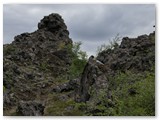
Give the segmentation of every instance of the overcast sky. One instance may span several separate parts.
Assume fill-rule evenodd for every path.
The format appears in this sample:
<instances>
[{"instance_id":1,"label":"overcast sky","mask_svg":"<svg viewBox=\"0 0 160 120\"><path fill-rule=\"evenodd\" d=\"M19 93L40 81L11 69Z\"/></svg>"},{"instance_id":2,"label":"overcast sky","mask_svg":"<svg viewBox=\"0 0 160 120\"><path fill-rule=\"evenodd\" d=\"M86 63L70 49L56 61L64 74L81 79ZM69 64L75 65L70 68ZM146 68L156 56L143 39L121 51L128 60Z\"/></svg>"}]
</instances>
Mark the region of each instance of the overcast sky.
<instances>
[{"instance_id":1,"label":"overcast sky","mask_svg":"<svg viewBox=\"0 0 160 120\"><path fill-rule=\"evenodd\" d=\"M67 26L70 33L70 38L74 41L82 41L82 50L87 51L88 55L95 54L98 46L107 42L119 33L123 37L127 36L130 37L135 37L139 35L152 33L151 32L154 30L153 25L155 25L155 16L156 14L155 5L140 5L134 4L128 5L118 4L114 5L110 4L91 4L93 5L87 4L88 5L80 4L75 5L73 4L60 5L54 4L47 4L43 5L39 4L23 4L25 5L17 4L7 4L3 6L3 10L4 34L4 44L12 42L15 36L20 34L24 32L32 32L37 30L37 24L43 17L52 13L59 13L63 18Z\"/></svg>"}]
</instances>

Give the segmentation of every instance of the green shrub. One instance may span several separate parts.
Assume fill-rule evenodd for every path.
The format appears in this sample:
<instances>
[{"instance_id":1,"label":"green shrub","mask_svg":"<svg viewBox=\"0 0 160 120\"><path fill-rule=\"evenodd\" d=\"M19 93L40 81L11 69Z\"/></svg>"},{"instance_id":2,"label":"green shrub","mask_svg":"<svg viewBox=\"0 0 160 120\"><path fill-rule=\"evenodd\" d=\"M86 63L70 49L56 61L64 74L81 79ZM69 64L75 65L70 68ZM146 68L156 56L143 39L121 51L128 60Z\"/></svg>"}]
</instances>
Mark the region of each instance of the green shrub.
<instances>
[{"instance_id":1,"label":"green shrub","mask_svg":"<svg viewBox=\"0 0 160 120\"><path fill-rule=\"evenodd\" d=\"M110 49L111 50L117 48L119 45L122 37L118 34L111 40L110 39L108 44L106 43L107 44L102 44L102 45L97 47L97 51L96 54L98 57L98 54L102 52Z\"/></svg>"},{"instance_id":2,"label":"green shrub","mask_svg":"<svg viewBox=\"0 0 160 120\"><path fill-rule=\"evenodd\" d=\"M125 79L123 74L122 76L121 74L117 80L116 78L117 82L121 77L125 80L128 79L132 80L131 84L127 84L131 81L124 81L123 86L121 86L121 89L117 88L114 92L114 98L116 95L116 103L117 103L115 108L117 112L116 114L118 115L125 116L151 116L155 115L155 83L154 81L155 77L155 73L145 72L144 75L138 75L138 77L137 78L137 74L132 73L132 75L126 75L126 77ZM129 95L129 89L134 88L136 92L135 95Z\"/></svg>"},{"instance_id":3,"label":"green shrub","mask_svg":"<svg viewBox=\"0 0 160 120\"><path fill-rule=\"evenodd\" d=\"M75 78L77 77L82 73L85 66L87 62L87 56L86 52L85 52L81 50L80 51L80 47L82 43L80 42L75 42L73 45L71 51L72 49L71 53L72 59L72 63L69 70L69 74L71 78ZM69 48L70 50L70 45Z\"/></svg>"},{"instance_id":4,"label":"green shrub","mask_svg":"<svg viewBox=\"0 0 160 120\"><path fill-rule=\"evenodd\" d=\"M76 102L73 100L69 99L65 101L61 101L59 98L60 95L63 95L61 94L53 94L51 95L51 94L49 95L50 99L49 104L50 102L49 106L46 107L45 111L45 115L60 116L77 116L84 115L83 111L80 111L76 106ZM69 111L67 108L67 107L72 107Z\"/></svg>"}]
</instances>

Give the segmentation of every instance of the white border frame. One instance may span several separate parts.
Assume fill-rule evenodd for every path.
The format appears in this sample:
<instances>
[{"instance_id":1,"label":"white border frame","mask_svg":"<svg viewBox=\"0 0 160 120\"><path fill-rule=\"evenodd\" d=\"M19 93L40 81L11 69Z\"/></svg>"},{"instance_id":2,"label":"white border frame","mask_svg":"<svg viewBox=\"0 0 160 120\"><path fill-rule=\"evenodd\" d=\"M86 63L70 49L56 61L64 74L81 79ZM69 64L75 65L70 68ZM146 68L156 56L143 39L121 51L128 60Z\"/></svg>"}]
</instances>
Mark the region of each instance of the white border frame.
<instances>
[{"instance_id":1,"label":"white border frame","mask_svg":"<svg viewBox=\"0 0 160 120\"><path fill-rule=\"evenodd\" d=\"M158 119L156 120L160 119L160 113L159 115L160 108L160 104L158 103L159 101L160 95L158 94L160 90L160 85L159 87L160 81L160 80L157 79L160 78L160 76L158 73L160 70L160 63L159 65L160 60L159 56L160 46L160 41L158 41L160 33L159 33L158 29L159 25L158 20L159 22L159 14L158 16L159 10L159 4L160 4L159 0L135 0L131 1L127 0L109 0L111 1L105 0L65 0L47 0L43 1L39 0L1 0L0 9L1 10L0 15L0 37L0 46L1 44L0 51L0 63L1 61L0 68L0 81L1 79L0 86L0 108L0 120L18 120L16 119L22 120L22 119L26 120L31 119L41 119L39 120L46 119L55 119L53 120L61 119L68 120L81 119L79 120L86 119L94 119L92 120L102 119L127 120L135 120L135 119L139 120ZM3 82L2 83L3 79L3 4L57 4L55 3L64 4L81 4L79 3L87 4L156 4L156 84L155 82L156 88L156 116L154 117L118 117L120 116L114 117L107 117L109 116L103 117L104 116L100 117L54 117L56 116L50 117L7 117L3 116L3 86L2 88Z\"/></svg>"}]
</instances>

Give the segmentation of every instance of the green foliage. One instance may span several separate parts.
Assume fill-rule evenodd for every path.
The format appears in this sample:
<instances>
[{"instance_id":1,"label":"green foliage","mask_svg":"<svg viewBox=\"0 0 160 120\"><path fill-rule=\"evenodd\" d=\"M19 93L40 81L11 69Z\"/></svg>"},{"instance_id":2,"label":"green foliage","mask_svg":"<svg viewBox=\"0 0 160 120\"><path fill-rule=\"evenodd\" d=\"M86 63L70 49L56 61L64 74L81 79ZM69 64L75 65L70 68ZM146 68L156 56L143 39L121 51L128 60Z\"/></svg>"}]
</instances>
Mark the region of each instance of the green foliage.
<instances>
[{"instance_id":1,"label":"green foliage","mask_svg":"<svg viewBox=\"0 0 160 120\"><path fill-rule=\"evenodd\" d=\"M136 74L131 71L126 71L125 73L121 73L121 72L117 75L113 77L109 77L108 75L109 79L109 83L110 89L120 89L124 86L127 85L125 86L135 83L137 81L139 81L145 76L141 73L136 73Z\"/></svg>"},{"instance_id":2,"label":"green foliage","mask_svg":"<svg viewBox=\"0 0 160 120\"><path fill-rule=\"evenodd\" d=\"M72 47L72 51L75 56L77 56L80 49L80 47L82 44L82 42L74 42Z\"/></svg>"},{"instance_id":3,"label":"green foliage","mask_svg":"<svg viewBox=\"0 0 160 120\"><path fill-rule=\"evenodd\" d=\"M86 52L85 52L81 50L80 49L80 45L83 43L79 42L75 42L73 45L71 51L72 49L71 53L72 57L72 63L70 68L69 73L71 77L72 78L76 78L77 77L82 73L85 66L87 62L87 56ZM69 48L70 50L70 45Z\"/></svg>"},{"instance_id":4,"label":"green foliage","mask_svg":"<svg viewBox=\"0 0 160 120\"><path fill-rule=\"evenodd\" d=\"M106 50L110 49L110 45L108 44L102 44L102 45L97 47L97 52L96 53L98 57L98 54L105 50Z\"/></svg>"},{"instance_id":5,"label":"green foliage","mask_svg":"<svg viewBox=\"0 0 160 120\"><path fill-rule=\"evenodd\" d=\"M111 50L117 47L118 47L122 37L118 34L111 40L110 39L108 44L102 44L102 45L97 47L97 57L98 55L98 54L102 52L103 51L111 49L109 50Z\"/></svg>"},{"instance_id":6,"label":"green foliage","mask_svg":"<svg viewBox=\"0 0 160 120\"><path fill-rule=\"evenodd\" d=\"M61 116L79 116L84 114L83 112L79 110L76 106L76 102L75 101L70 99L66 101L63 101L59 100L59 94L52 94L54 95L50 95L51 100L48 102L50 103L48 107L47 107L45 111L45 115ZM69 110L66 108L71 107L71 109Z\"/></svg>"},{"instance_id":7,"label":"green foliage","mask_svg":"<svg viewBox=\"0 0 160 120\"><path fill-rule=\"evenodd\" d=\"M150 116L155 115L155 81L154 83L155 75L153 71L153 73L149 72L145 72L142 76L142 74L135 74L130 72L129 74L121 74L117 77L116 77L115 81L120 82L120 81L122 82L123 85L119 86L117 86L117 88L114 92L114 96L116 100L116 105L115 110L117 115L124 116ZM129 91L130 89L134 89L135 93L136 94L130 94ZM124 81L123 83L121 80L123 79ZM127 80L129 81L126 81Z\"/></svg>"},{"instance_id":8,"label":"green foliage","mask_svg":"<svg viewBox=\"0 0 160 120\"><path fill-rule=\"evenodd\" d=\"M86 60L87 60L87 55L85 51L80 50L80 46L82 45L82 42L74 42L72 48L72 56L79 59Z\"/></svg>"},{"instance_id":9,"label":"green foliage","mask_svg":"<svg viewBox=\"0 0 160 120\"><path fill-rule=\"evenodd\" d=\"M87 104L83 102L79 103L76 103L75 107L78 109L83 111L87 109Z\"/></svg>"},{"instance_id":10,"label":"green foliage","mask_svg":"<svg viewBox=\"0 0 160 120\"><path fill-rule=\"evenodd\" d=\"M118 47L119 43L120 45L121 39L122 38L118 33L112 40L108 40L110 41L110 48L113 49L117 47Z\"/></svg>"}]
</instances>

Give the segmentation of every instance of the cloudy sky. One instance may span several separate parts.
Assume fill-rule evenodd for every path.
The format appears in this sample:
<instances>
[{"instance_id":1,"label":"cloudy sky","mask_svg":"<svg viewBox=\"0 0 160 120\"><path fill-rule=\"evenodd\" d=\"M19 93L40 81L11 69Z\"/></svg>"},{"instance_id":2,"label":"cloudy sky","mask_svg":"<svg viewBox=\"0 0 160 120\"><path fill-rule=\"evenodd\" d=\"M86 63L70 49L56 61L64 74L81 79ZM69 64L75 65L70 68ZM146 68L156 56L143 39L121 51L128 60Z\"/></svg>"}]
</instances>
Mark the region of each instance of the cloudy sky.
<instances>
[{"instance_id":1,"label":"cloudy sky","mask_svg":"<svg viewBox=\"0 0 160 120\"><path fill-rule=\"evenodd\" d=\"M123 4L86 4L88 5L80 4L75 5L73 4L65 4L67 5L61 4L60 5L54 4L42 4L44 5L38 4L5 4L3 7L3 29L4 33L3 35L4 39L4 44L13 42L14 36L20 34L24 32L32 32L36 30L38 22L45 16L51 13L59 13L63 18L67 26L70 33L70 37L74 41L82 41L82 50L87 51L88 55L95 54L98 46L102 44L106 43L119 33L123 37L127 36L130 37L135 37L142 34L149 34L154 30L153 25L155 25L155 17L156 11L155 5L149 4L145 5L129 4L131 5Z\"/></svg>"}]
</instances>

